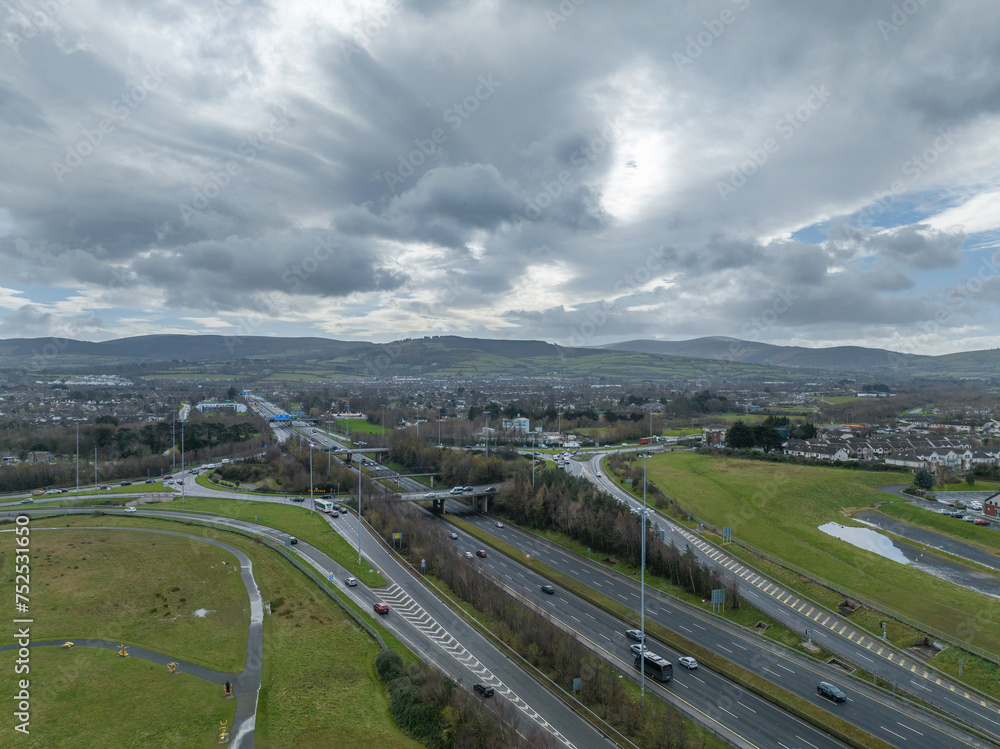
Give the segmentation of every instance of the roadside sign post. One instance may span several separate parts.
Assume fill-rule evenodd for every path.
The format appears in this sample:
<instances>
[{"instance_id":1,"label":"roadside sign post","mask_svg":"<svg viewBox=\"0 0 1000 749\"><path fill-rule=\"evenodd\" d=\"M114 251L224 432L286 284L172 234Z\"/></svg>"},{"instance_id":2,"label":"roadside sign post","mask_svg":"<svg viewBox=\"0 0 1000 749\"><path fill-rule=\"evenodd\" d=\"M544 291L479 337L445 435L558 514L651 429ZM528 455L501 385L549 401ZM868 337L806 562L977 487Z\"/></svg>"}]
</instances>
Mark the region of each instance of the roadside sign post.
<instances>
[{"instance_id":1,"label":"roadside sign post","mask_svg":"<svg viewBox=\"0 0 1000 749\"><path fill-rule=\"evenodd\" d=\"M421 569L422 575L425 571L426 567L426 561L425 559L421 559Z\"/></svg>"},{"instance_id":2,"label":"roadside sign post","mask_svg":"<svg viewBox=\"0 0 1000 749\"><path fill-rule=\"evenodd\" d=\"M811 649L812 647L811 638L811 634L812 630L808 628L806 630L807 643L807 647Z\"/></svg>"},{"instance_id":3,"label":"roadside sign post","mask_svg":"<svg viewBox=\"0 0 1000 749\"><path fill-rule=\"evenodd\" d=\"M886 623L885 621L881 621L881 625L883 640L887 639Z\"/></svg>"}]
</instances>

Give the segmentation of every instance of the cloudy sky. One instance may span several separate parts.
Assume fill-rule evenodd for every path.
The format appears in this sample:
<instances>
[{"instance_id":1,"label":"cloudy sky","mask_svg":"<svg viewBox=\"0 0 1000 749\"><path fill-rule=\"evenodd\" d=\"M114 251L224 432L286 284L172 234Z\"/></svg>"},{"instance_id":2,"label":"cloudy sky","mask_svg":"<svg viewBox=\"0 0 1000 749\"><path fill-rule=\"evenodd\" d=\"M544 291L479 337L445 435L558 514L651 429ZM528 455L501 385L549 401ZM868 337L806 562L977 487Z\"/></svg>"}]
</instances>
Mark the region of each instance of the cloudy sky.
<instances>
[{"instance_id":1,"label":"cloudy sky","mask_svg":"<svg viewBox=\"0 0 1000 749\"><path fill-rule=\"evenodd\" d=\"M145 334L304 335L379 341L436 334L545 340L572 346L641 338L680 340L711 334L796 345L859 344L924 354L997 347L1000 335L1000 6L995 0L844 0L834 3L749 0L674 2L631 0L395 0L391 2L224 0L0 0L0 338L50 336L98 340Z\"/></svg>"}]
</instances>

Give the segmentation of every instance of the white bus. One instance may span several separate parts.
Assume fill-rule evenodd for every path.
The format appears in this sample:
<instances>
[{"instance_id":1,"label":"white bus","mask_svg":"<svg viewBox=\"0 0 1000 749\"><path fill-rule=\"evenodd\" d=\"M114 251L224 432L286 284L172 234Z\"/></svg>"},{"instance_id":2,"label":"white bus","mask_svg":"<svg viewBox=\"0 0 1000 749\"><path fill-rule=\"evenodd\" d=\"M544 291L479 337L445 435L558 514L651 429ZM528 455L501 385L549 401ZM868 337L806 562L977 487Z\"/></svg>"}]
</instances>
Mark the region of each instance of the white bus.
<instances>
[{"instance_id":1,"label":"white bus","mask_svg":"<svg viewBox=\"0 0 1000 749\"><path fill-rule=\"evenodd\" d=\"M319 511L329 513L333 510L334 504L332 501L325 500L319 499L314 499L314 508Z\"/></svg>"}]
</instances>

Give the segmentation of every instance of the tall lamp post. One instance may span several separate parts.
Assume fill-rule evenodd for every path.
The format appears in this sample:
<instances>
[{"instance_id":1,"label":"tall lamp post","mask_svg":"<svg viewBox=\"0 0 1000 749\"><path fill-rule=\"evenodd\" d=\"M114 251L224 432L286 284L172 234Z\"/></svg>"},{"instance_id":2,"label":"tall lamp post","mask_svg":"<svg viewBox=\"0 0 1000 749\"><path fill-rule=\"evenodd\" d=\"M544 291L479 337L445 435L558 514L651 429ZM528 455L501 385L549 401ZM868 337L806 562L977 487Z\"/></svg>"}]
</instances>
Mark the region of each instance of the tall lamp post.
<instances>
[{"instance_id":1,"label":"tall lamp post","mask_svg":"<svg viewBox=\"0 0 1000 749\"><path fill-rule=\"evenodd\" d=\"M360 458L359 460L358 471L358 480L359 484L358 495L358 566L360 567L362 558L361 552L362 516L362 482L363 474L361 468Z\"/></svg>"},{"instance_id":2,"label":"tall lamp post","mask_svg":"<svg viewBox=\"0 0 1000 749\"><path fill-rule=\"evenodd\" d=\"M80 420L78 418L76 421L76 490L77 496L79 493L79 455L80 451L79 444L79 424Z\"/></svg>"},{"instance_id":3,"label":"tall lamp post","mask_svg":"<svg viewBox=\"0 0 1000 749\"><path fill-rule=\"evenodd\" d=\"M181 419L181 423L182 427L181 432L182 441L181 458L182 467L181 468L181 477L180 481L182 488L182 503L186 503L186 486L184 482L184 469L185 465L184 442L184 427L186 419Z\"/></svg>"},{"instance_id":4,"label":"tall lamp post","mask_svg":"<svg viewBox=\"0 0 1000 749\"><path fill-rule=\"evenodd\" d=\"M644 661L646 648L644 622L644 578L646 547L646 460L649 454L643 453L643 504L641 516L641 589L640 617L641 621L641 663L640 667L641 685L640 707L644 707L644 692L645 674Z\"/></svg>"},{"instance_id":5,"label":"tall lamp post","mask_svg":"<svg viewBox=\"0 0 1000 749\"><path fill-rule=\"evenodd\" d=\"M310 469L310 500L311 514L314 507L313 486L314 488L313 475L313 442L310 440L309 447Z\"/></svg>"}]
</instances>

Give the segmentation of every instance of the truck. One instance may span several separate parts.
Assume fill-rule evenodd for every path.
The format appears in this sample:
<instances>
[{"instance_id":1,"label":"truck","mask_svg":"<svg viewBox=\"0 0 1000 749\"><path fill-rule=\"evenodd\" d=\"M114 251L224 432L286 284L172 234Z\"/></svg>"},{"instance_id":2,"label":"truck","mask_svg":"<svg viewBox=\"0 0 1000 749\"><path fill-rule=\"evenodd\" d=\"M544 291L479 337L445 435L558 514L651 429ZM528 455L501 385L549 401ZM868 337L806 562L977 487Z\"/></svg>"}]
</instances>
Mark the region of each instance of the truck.
<instances>
[{"instance_id":1,"label":"truck","mask_svg":"<svg viewBox=\"0 0 1000 749\"><path fill-rule=\"evenodd\" d=\"M650 444L654 444L658 442L658 438L654 436L649 437L643 437L639 439L639 444L642 445Z\"/></svg>"}]
</instances>

